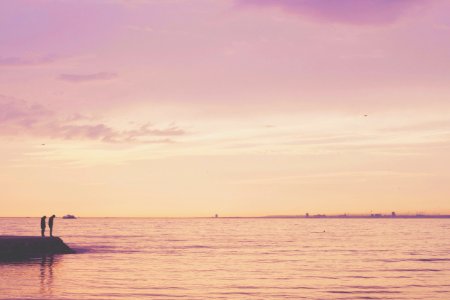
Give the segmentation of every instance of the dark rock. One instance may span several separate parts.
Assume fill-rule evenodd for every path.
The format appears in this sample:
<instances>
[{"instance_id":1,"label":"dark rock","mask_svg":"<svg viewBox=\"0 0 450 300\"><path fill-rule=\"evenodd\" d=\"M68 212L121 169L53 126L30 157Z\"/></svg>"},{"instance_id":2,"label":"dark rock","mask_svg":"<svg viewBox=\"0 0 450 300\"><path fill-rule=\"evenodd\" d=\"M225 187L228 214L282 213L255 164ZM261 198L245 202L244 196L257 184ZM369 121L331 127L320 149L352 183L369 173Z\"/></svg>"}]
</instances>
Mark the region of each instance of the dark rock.
<instances>
[{"instance_id":1,"label":"dark rock","mask_svg":"<svg viewBox=\"0 0 450 300\"><path fill-rule=\"evenodd\" d=\"M18 259L39 257L56 254L66 254L75 253L75 251L73 250L64 243L60 237L44 237L10 236L0 236L0 260Z\"/></svg>"}]
</instances>

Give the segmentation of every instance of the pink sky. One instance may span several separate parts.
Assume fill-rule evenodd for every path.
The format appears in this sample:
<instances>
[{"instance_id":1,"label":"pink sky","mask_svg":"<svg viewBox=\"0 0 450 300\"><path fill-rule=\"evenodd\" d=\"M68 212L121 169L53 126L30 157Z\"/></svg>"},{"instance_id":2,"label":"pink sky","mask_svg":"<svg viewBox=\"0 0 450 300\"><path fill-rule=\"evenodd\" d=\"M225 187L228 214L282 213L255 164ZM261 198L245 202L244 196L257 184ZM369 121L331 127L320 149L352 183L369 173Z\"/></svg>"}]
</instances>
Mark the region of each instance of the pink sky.
<instances>
[{"instance_id":1,"label":"pink sky","mask_svg":"<svg viewBox=\"0 0 450 300\"><path fill-rule=\"evenodd\" d=\"M73 213L84 216L183 216L297 214L309 213L406 212L450 213L450 14L450 2L442 0L148 0L15 0L0 2L0 168L2 216L14 216Z\"/></svg>"}]
</instances>

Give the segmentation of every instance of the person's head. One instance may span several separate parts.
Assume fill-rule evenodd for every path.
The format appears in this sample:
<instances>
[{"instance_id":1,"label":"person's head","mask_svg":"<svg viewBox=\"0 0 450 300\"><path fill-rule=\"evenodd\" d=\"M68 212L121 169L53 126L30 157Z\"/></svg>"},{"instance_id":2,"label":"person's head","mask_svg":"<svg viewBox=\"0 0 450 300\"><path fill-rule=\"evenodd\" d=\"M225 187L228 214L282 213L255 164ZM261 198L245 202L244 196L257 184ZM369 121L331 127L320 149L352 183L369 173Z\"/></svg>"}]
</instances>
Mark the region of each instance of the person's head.
<instances>
[{"instance_id":1,"label":"person's head","mask_svg":"<svg viewBox=\"0 0 450 300\"><path fill-rule=\"evenodd\" d=\"M55 215L50 216L53 218L55 218Z\"/></svg>"},{"instance_id":2,"label":"person's head","mask_svg":"<svg viewBox=\"0 0 450 300\"><path fill-rule=\"evenodd\" d=\"M44 219L47 217L45 216L41 217Z\"/></svg>"}]
</instances>

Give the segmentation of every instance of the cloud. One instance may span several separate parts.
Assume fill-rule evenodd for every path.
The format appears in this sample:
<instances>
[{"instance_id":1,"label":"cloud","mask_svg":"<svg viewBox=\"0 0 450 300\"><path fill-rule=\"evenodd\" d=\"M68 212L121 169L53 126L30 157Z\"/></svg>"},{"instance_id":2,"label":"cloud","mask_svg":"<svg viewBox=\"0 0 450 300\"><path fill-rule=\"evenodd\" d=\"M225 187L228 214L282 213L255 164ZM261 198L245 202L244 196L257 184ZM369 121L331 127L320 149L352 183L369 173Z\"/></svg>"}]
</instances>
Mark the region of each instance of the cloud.
<instances>
[{"instance_id":1,"label":"cloud","mask_svg":"<svg viewBox=\"0 0 450 300\"><path fill-rule=\"evenodd\" d=\"M70 82L78 83L82 82L101 81L111 80L116 78L118 74L107 72L97 72L99 73L85 74L60 74L59 79Z\"/></svg>"},{"instance_id":2,"label":"cloud","mask_svg":"<svg viewBox=\"0 0 450 300\"><path fill-rule=\"evenodd\" d=\"M422 132L426 131L443 132L450 132L450 120L433 120L435 121L431 121L413 124L404 125L393 127L386 127L379 130L382 132Z\"/></svg>"},{"instance_id":3,"label":"cloud","mask_svg":"<svg viewBox=\"0 0 450 300\"><path fill-rule=\"evenodd\" d=\"M116 129L103 123L95 121L82 115L78 114L62 117L58 117L57 113L39 104L31 104L25 101L18 99L0 95L0 136L25 135L43 138L59 139L66 140L90 140L101 141L111 143L172 143L172 137L184 135L185 131L175 125L171 125L165 128L156 128L149 123L141 125L136 128L122 130Z\"/></svg>"},{"instance_id":4,"label":"cloud","mask_svg":"<svg viewBox=\"0 0 450 300\"><path fill-rule=\"evenodd\" d=\"M290 13L293 13L319 21L323 21L345 23L359 25L376 25L393 23L409 10L419 5L423 5L425 1L413 0L237 0L239 4L247 6L264 7L276 7Z\"/></svg>"},{"instance_id":5,"label":"cloud","mask_svg":"<svg viewBox=\"0 0 450 300\"><path fill-rule=\"evenodd\" d=\"M7 124L13 124L18 125L24 127L30 127L41 119L49 116L53 113L47 109L43 106L36 104L31 105L25 101L0 95L0 124L1 125L0 131L6 129L3 127Z\"/></svg>"},{"instance_id":6,"label":"cloud","mask_svg":"<svg viewBox=\"0 0 450 300\"><path fill-rule=\"evenodd\" d=\"M53 55L48 55L46 56L18 56L0 57L0 66L6 66L10 67L15 66L31 66L47 64L52 63L56 61L57 57Z\"/></svg>"},{"instance_id":7,"label":"cloud","mask_svg":"<svg viewBox=\"0 0 450 300\"><path fill-rule=\"evenodd\" d=\"M140 26L130 25L126 27L128 29L134 31L151 32L155 32L155 29L153 27L147 26Z\"/></svg>"},{"instance_id":8,"label":"cloud","mask_svg":"<svg viewBox=\"0 0 450 300\"><path fill-rule=\"evenodd\" d=\"M168 127L164 129L157 129L153 128L151 124L147 123L135 130L128 131L128 134L132 136L141 136L145 135L158 136L178 136L183 135L185 134L184 130L183 130L179 128L174 125Z\"/></svg>"}]
</instances>

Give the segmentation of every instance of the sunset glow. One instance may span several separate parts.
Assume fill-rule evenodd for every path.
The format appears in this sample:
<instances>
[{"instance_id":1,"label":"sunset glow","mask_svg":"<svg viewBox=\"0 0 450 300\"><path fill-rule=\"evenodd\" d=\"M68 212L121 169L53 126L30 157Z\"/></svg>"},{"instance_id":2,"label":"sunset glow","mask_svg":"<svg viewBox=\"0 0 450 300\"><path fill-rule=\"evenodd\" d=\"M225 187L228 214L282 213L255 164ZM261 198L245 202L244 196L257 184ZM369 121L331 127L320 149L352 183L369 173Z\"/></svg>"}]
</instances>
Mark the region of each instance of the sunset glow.
<instances>
[{"instance_id":1,"label":"sunset glow","mask_svg":"<svg viewBox=\"0 0 450 300\"><path fill-rule=\"evenodd\" d=\"M450 1L364 0L169 0L91 0L53 1L15 0L0 2L0 169L2 216L41 216L51 209L58 217L69 212L81 216L191 217L196 216L252 216L315 213L419 212L450 213Z\"/></svg>"}]
</instances>

